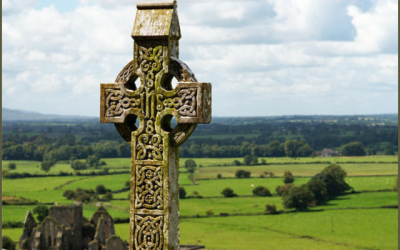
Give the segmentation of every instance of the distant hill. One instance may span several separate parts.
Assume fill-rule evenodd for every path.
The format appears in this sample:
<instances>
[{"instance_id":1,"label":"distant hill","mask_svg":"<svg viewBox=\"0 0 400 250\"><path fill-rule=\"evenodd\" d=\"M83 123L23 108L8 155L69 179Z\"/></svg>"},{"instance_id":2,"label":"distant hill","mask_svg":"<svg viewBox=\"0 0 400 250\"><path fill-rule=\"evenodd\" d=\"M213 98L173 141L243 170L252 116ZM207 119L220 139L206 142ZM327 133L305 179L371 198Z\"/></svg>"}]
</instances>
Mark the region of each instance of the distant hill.
<instances>
[{"instance_id":1,"label":"distant hill","mask_svg":"<svg viewBox=\"0 0 400 250\"><path fill-rule=\"evenodd\" d=\"M313 124L317 123L336 124L356 124L373 125L371 126L380 125L398 125L398 114L371 114L369 115L294 115L272 116L248 117L212 117L212 123L216 123L226 125L238 125L255 124L272 123L276 124L281 123L302 123Z\"/></svg>"},{"instance_id":2,"label":"distant hill","mask_svg":"<svg viewBox=\"0 0 400 250\"><path fill-rule=\"evenodd\" d=\"M294 115L272 116L248 117L212 117L212 124L231 125L261 124L266 123L294 123L298 122L311 124L316 123L341 124L352 124L377 125L398 125L398 114L372 114L370 115ZM42 121L49 122L53 121L58 122L80 122L84 121L89 122L99 122L99 117L93 117L72 115L68 116L64 115L44 114L37 112L18 110L14 110L6 108L2 108L2 122L29 121ZM173 119L172 124L173 125L177 124Z\"/></svg>"},{"instance_id":3,"label":"distant hill","mask_svg":"<svg viewBox=\"0 0 400 250\"><path fill-rule=\"evenodd\" d=\"M15 110L6 108L2 108L2 121L70 121L95 120L99 118L93 117L81 116L73 115L69 116L65 115L43 114L36 112L20 110Z\"/></svg>"}]
</instances>

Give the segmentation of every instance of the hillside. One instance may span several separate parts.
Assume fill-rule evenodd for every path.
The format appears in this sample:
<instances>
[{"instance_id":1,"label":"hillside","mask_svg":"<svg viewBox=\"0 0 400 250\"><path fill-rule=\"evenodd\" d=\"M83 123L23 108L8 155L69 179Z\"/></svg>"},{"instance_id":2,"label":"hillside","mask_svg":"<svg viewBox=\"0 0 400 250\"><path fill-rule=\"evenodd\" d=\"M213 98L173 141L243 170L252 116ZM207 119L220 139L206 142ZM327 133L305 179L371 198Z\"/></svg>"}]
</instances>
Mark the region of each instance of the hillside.
<instances>
[{"instance_id":1,"label":"hillside","mask_svg":"<svg viewBox=\"0 0 400 250\"><path fill-rule=\"evenodd\" d=\"M212 124L231 125L263 124L268 123L273 123L277 124L290 122L291 123L302 123L313 124L317 123L336 124L360 124L376 126L377 125L398 125L398 114L372 114L370 115L295 115L273 116L247 117L212 117ZM99 118L95 117L72 115L71 116L50 114L44 114L37 112L10 109L6 108L2 108L2 121L47 121L57 121L64 122L79 121L77 122L87 121L98 122Z\"/></svg>"},{"instance_id":2,"label":"hillside","mask_svg":"<svg viewBox=\"0 0 400 250\"><path fill-rule=\"evenodd\" d=\"M61 115L49 114L44 114L37 112L28 111L20 110L15 110L6 108L2 108L2 121L57 121L74 121L81 120L79 121L86 120L88 121L93 120L99 119L95 117L77 116L78 115L70 116Z\"/></svg>"}]
</instances>

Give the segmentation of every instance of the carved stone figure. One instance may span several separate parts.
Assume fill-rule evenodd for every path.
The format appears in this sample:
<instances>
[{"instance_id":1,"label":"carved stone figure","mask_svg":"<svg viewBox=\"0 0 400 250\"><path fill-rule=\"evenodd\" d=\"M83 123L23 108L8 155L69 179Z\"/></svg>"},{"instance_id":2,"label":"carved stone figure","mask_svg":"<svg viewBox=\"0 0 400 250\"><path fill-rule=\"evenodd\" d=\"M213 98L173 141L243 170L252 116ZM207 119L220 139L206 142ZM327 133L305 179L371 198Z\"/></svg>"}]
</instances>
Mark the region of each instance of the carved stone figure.
<instances>
[{"instance_id":1,"label":"carved stone figure","mask_svg":"<svg viewBox=\"0 0 400 250\"><path fill-rule=\"evenodd\" d=\"M114 83L102 84L101 89L100 122L114 123L121 136L131 144L132 153L130 202L130 238L129 249L179 249L179 225L178 220L179 200L178 171L178 146L184 142L194 130L197 123L211 123L211 83L199 83L188 66L178 59L179 55L179 40L181 36L176 1L166 1L164 2L145 2L137 4L137 12L132 35L134 42L134 59L126 65L118 75ZM172 88L171 80L175 77L179 81L176 87ZM174 116L178 124L175 128L171 128L171 120ZM138 120L139 126L134 125Z\"/></svg>"}]
</instances>

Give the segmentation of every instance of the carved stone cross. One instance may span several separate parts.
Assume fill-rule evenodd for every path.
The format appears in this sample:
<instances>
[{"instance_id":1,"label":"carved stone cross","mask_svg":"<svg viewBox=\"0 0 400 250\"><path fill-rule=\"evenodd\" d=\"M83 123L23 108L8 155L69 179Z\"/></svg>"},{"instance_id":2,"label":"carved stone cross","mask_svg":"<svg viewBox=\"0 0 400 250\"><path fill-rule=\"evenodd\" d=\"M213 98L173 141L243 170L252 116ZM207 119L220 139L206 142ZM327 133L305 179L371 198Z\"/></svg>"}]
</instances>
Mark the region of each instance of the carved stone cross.
<instances>
[{"instance_id":1,"label":"carved stone cross","mask_svg":"<svg viewBox=\"0 0 400 250\"><path fill-rule=\"evenodd\" d=\"M179 249L179 188L178 179L179 175L178 146L184 142L194 130L197 123L211 123L211 83L199 83L188 66L178 59L179 41L181 37L176 1L166 1L164 2L145 2L137 4L137 12L132 35L134 42L134 59L124 67L117 77L115 83L101 84L100 122L105 123L114 123L119 133L126 141L130 142L132 151L130 203L130 238L129 249L169 249ZM174 76L179 81L176 87L172 88L171 81ZM175 128L171 128L171 120L174 116L178 124ZM134 126L137 121L141 122L139 126ZM140 84L135 82L140 79Z\"/></svg>"}]
</instances>

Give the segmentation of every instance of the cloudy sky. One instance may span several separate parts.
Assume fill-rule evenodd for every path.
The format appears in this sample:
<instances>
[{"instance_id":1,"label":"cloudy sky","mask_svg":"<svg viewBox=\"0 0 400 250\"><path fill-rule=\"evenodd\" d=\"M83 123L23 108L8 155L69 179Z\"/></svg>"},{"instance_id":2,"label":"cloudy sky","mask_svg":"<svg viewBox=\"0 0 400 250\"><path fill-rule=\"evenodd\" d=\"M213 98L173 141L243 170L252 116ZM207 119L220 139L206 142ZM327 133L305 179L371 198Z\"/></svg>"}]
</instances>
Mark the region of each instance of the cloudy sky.
<instances>
[{"instance_id":1,"label":"cloudy sky","mask_svg":"<svg viewBox=\"0 0 400 250\"><path fill-rule=\"evenodd\" d=\"M182 35L180 42L180 58L189 65L199 81L213 83L213 116L261 116L329 114L336 115L398 113L398 0L184 0L178 0L178 10ZM2 105L6 108L27 110L50 114L99 116L99 83L112 83L120 70L132 59L133 41L130 36L136 12L137 0L2 0Z\"/></svg>"}]
</instances>

